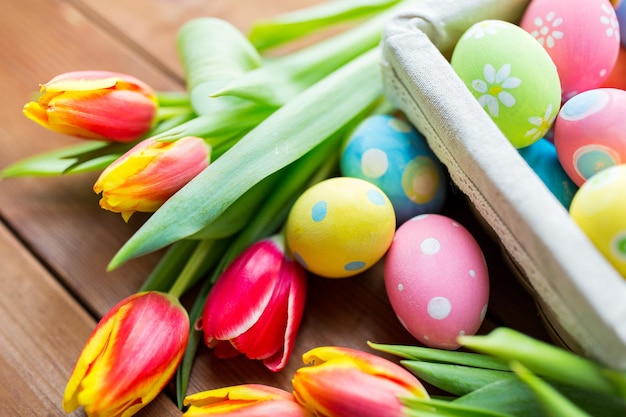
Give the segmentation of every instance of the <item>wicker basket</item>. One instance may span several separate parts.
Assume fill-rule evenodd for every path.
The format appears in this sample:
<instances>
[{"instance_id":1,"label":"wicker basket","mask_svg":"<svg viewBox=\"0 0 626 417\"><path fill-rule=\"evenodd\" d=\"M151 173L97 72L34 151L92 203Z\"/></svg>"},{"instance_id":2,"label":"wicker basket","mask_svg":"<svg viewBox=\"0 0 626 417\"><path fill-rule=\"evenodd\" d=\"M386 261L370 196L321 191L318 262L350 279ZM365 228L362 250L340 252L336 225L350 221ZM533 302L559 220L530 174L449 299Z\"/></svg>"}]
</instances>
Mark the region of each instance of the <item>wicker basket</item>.
<instances>
[{"instance_id":1,"label":"wicker basket","mask_svg":"<svg viewBox=\"0 0 626 417\"><path fill-rule=\"evenodd\" d=\"M486 19L497 19L518 22L529 0L425 0L417 5L397 15L386 25L383 43L382 73L387 96L426 137L432 149L449 170L451 178L465 194L498 240L509 257L512 265L534 296L555 338L574 351L593 358L609 366L626 370L626 282L595 248L571 218L565 209L510 144L449 65L448 59L456 43L464 31L475 22Z\"/></svg>"}]
</instances>

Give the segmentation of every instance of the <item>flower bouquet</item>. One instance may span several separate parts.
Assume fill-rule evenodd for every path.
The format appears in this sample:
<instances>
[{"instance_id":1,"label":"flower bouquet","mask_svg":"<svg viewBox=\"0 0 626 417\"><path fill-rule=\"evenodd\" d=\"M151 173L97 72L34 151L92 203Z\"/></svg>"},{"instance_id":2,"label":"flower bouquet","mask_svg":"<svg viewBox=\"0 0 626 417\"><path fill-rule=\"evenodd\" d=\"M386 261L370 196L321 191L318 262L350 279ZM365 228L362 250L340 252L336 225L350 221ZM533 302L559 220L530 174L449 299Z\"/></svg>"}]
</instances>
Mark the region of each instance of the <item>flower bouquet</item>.
<instances>
[{"instance_id":1,"label":"flower bouquet","mask_svg":"<svg viewBox=\"0 0 626 417\"><path fill-rule=\"evenodd\" d=\"M177 44L186 76L187 92L157 92L130 75L99 71L71 72L55 77L41 87L40 97L24 106L24 115L48 129L87 139L85 143L22 160L2 170L3 178L43 175L63 175L94 171L101 173L93 187L102 208L120 214L125 222L138 212L153 213L110 262L109 269L115 269L137 257L163 249L165 255L137 293L121 301L105 315L94 330L78 360L66 388L63 406L69 413L82 405L87 415L131 416L144 407L175 377L178 400L186 415L390 415L519 415L512 409L479 400L467 406L432 399L420 381L410 372L375 355L344 348L326 347L310 350L303 358L308 365L293 375L293 393L262 385L241 385L187 395L187 385L196 350L201 340L221 358L241 354L260 361L271 371L281 371L289 359L304 310L307 272L286 246L283 229L293 203L306 189L336 174L341 144L367 116L395 112L385 98L379 72L382 29L391 17L420 1L336 1L258 23L246 37L227 22L212 18L194 19L180 29ZM563 382L559 368L553 373L506 353L503 364L488 371L499 379L506 365L538 395L528 394L526 384L505 392L524 393L528 402L565 415L581 415L598 404L573 404L533 374ZM620 410L624 375L560 353L567 369L572 363L591 387L611 399L604 410ZM264 52L329 25L359 19L355 27L306 48L273 58ZM476 382L464 392L449 390L461 399L483 386ZM196 300L187 308L178 300L190 294ZM376 349L396 354L394 346L372 345ZM566 388L585 389L579 378ZM512 338L504 344L509 347L520 342ZM474 338L462 340L471 349ZM531 344L539 355L542 348Z\"/></svg>"}]
</instances>

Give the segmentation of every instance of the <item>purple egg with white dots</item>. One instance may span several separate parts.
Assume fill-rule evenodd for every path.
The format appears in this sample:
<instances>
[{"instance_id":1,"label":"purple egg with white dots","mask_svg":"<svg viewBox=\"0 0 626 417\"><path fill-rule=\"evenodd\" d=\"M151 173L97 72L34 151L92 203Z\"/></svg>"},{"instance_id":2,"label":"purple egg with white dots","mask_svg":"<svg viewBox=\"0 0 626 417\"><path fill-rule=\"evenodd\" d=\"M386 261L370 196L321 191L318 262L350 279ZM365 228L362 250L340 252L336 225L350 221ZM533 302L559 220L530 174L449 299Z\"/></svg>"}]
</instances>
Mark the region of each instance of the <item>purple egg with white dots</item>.
<instances>
[{"instance_id":1,"label":"purple egg with white dots","mask_svg":"<svg viewBox=\"0 0 626 417\"><path fill-rule=\"evenodd\" d=\"M447 189L446 175L443 166L429 147L424 137L409 123L398 117L380 114L368 117L357 128L349 138L343 149L340 166L342 175L362 179L374 184L384 191L392 203L399 224L419 214L440 212L444 205Z\"/></svg>"},{"instance_id":2,"label":"purple egg with white dots","mask_svg":"<svg viewBox=\"0 0 626 417\"><path fill-rule=\"evenodd\" d=\"M456 349L460 347L456 337L460 335L473 335L478 331L486 314L489 296L489 280L487 267L481 248L467 229L451 218L438 214L418 215L404 223L398 229L385 258L384 277L387 294L394 312L404 327L418 340L426 346L443 349Z\"/></svg>"}]
</instances>

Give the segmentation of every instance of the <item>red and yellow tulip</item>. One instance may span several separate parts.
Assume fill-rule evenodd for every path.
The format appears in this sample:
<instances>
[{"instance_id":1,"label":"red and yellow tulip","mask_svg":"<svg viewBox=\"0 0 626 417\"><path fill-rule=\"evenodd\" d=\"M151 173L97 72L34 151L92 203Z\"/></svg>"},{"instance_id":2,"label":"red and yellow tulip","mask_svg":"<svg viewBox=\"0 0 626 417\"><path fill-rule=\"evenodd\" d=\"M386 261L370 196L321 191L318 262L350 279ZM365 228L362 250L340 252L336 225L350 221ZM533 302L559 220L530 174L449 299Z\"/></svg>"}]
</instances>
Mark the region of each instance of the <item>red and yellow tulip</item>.
<instances>
[{"instance_id":1,"label":"red and yellow tulip","mask_svg":"<svg viewBox=\"0 0 626 417\"><path fill-rule=\"evenodd\" d=\"M357 350L339 347L320 347L303 354L303 362L313 364L296 370L293 380L294 394L297 400L317 416L334 417L400 417L408 415L408 408L402 405L399 397L408 397L429 398L428 394L419 380L405 369L383 358Z\"/></svg>"},{"instance_id":2,"label":"red and yellow tulip","mask_svg":"<svg viewBox=\"0 0 626 417\"><path fill-rule=\"evenodd\" d=\"M175 297L160 292L144 292L129 296L111 309L101 320L93 331L76 363L75 367L66 387L63 402L63 409L69 413L82 406L88 417L128 417L133 415L156 397L174 374L183 356L187 344L189 332L189 319L186 311Z\"/></svg>"},{"instance_id":3,"label":"red and yellow tulip","mask_svg":"<svg viewBox=\"0 0 626 417\"><path fill-rule=\"evenodd\" d=\"M40 95L36 101L31 101L24 106L23 111L28 118L53 131L83 138L124 142L136 140L148 132L152 127L158 105L155 93L148 85L129 75L105 71L76 71L62 74L55 77L46 84L41 85Z\"/></svg>"},{"instance_id":4,"label":"red and yellow tulip","mask_svg":"<svg viewBox=\"0 0 626 417\"><path fill-rule=\"evenodd\" d=\"M310 417L308 410L296 402L292 394L280 389L268 386L253 384L249 384L222 388L198 393L186 397L184 403L188 408L183 417L221 416L234 417L238 416L253 417Z\"/></svg>"},{"instance_id":5,"label":"red and yellow tulip","mask_svg":"<svg viewBox=\"0 0 626 417\"><path fill-rule=\"evenodd\" d=\"M170 197L209 165L210 155L210 147L201 138L189 136L173 141L159 141L152 138L143 140L107 167L101 174L94 185L94 191L98 194L103 193L99 204L102 208L111 211L121 213L126 222L134 212L154 212Z\"/></svg>"},{"instance_id":6,"label":"red and yellow tulip","mask_svg":"<svg viewBox=\"0 0 626 417\"><path fill-rule=\"evenodd\" d=\"M210 293L206 303L201 321L205 342L209 347L214 348L217 356L223 358L233 357L241 353L251 359L262 360L265 366L272 371L277 371L283 368L291 355L303 313L306 295L306 273L302 267L291 258L285 255L285 244L282 236L277 235L255 243L234 260L220 277Z\"/></svg>"}]
</instances>

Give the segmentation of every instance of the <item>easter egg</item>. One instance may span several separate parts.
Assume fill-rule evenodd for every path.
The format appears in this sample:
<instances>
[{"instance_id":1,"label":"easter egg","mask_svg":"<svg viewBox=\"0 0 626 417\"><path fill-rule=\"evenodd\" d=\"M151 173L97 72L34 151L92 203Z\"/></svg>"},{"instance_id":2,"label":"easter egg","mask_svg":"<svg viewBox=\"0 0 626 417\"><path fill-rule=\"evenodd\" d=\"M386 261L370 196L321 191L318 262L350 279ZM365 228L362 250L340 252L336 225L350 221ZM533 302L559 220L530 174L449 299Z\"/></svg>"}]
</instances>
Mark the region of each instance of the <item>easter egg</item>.
<instances>
[{"instance_id":1,"label":"easter egg","mask_svg":"<svg viewBox=\"0 0 626 417\"><path fill-rule=\"evenodd\" d=\"M344 176L360 178L378 186L389 198L395 211L397 222L399 224L418 214L439 212L442 208L447 194L445 172L441 163L430 149L424 137L409 123L397 117L382 114L372 116L364 120L350 136L342 152L340 164L341 171Z\"/></svg>"},{"instance_id":2,"label":"easter egg","mask_svg":"<svg viewBox=\"0 0 626 417\"><path fill-rule=\"evenodd\" d=\"M536 142L548 132L558 112L561 101L560 81L554 64L545 50L528 32L511 23L498 20L486 20L472 25L460 38L452 54L451 63L454 70L514 147L522 148Z\"/></svg>"},{"instance_id":3,"label":"easter egg","mask_svg":"<svg viewBox=\"0 0 626 417\"><path fill-rule=\"evenodd\" d=\"M601 86L602 82L609 76L617 59L620 45L620 34L615 10L609 0L533 0L527 8L519 25L533 35L546 50L555 64L561 81L562 93L562 102L581 92Z\"/></svg>"},{"instance_id":4,"label":"easter egg","mask_svg":"<svg viewBox=\"0 0 626 417\"><path fill-rule=\"evenodd\" d=\"M554 134L554 141L559 160L564 169L573 181L579 186L597 172L607 167L626 162L626 94L624 90L608 88L600 88L583 92L573 97L565 103L560 111L555 123Z\"/></svg>"},{"instance_id":5,"label":"easter egg","mask_svg":"<svg viewBox=\"0 0 626 417\"><path fill-rule=\"evenodd\" d=\"M603 83L601 87L608 88L616 88L626 90L626 47L621 47L617 60L612 72L609 76ZM626 26L626 22L624 22L624 26ZM626 34L623 35L626 37Z\"/></svg>"},{"instance_id":6,"label":"easter egg","mask_svg":"<svg viewBox=\"0 0 626 417\"><path fill-rule=\"evenodd\" d=\"M570 179L560 163L557 154L555 146L548 140L544 138L527 147L519 150L520 154L530 167L565 208L569 208L572 199L578 189L577 185Z\"/></svg>"},{"instance_id":7,"label":"easter egg","mask_svg":"<svg viewBox=\"0 0 626 417\"><path fill-rule=\"evenodd\" d=\"M489 293L489 283L487 266L479 245L467 229L449 217L438 214L418 215L404 223L397 229L396 234L385 258L384 275L386 291L393 310L404 327L417 339L426 346L445 349L455 349L459 347L456 336L476 334L487 312Z\"/></svg>"},{"instance_id":8,"label":"easter egg","mask_svg":"<svg viewBox=\"0 0 626 417\"><path fill-rule=\"evenodd\" d=\"M616 5L615 9L619 27L620 29L620 39L622 47L626 47L626 2L621 1L620 3Z\"/></svg>"},{"instance_id":9,"label":"easter egg","mask_svg":"<svg viewBox=\"0 0 626 417\"><path fill-rule=\"evenodd\" d=\"M597 248L624 278L626 277L626 165L615 165L596 174L583 184L575 195L570 207L570 215Z\"/></svg>"},{"instance_id":10,"label":"easter egg","mask_svg":"<svg viewBox=\"0 0 626 417\"><path fill-rule=\"evenodd\" d=\"M376 186L362 179L345 177L336 177L319 182L305 191L295 202L290 211L286 224L286 238L287 244L294 257L304 268L313 273L327 278L341 278L355 275L366 270L380 260L387 250L392 241L396 225L394 210L387 196Z\"/></svg>"}]
</instances>

